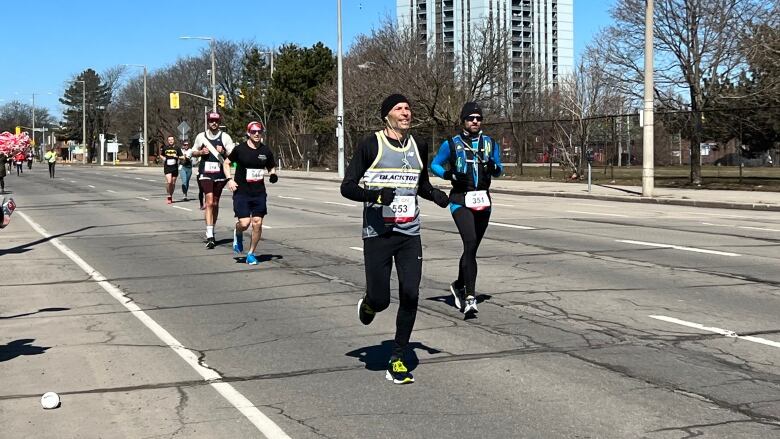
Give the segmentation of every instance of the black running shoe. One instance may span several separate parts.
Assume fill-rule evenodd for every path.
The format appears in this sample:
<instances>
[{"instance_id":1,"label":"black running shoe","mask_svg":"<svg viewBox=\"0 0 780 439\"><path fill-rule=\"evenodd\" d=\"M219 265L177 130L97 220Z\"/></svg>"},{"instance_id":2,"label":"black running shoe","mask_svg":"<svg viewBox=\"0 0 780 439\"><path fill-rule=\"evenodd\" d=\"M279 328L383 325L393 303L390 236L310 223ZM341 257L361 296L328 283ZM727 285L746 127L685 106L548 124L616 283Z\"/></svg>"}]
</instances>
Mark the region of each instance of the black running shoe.
<instances>
[{"instance_id":1,"label":"black running shoe","mask_svg":"<svg viewBox=\"0 0 780 439\"><path fill-rule=\"evenodd\" d=\"M414 378L405 365L401 358L391 358L386 374L386 379L391 381L395 384L408 384L414 382Z\"/></svg>"},{"instance_id":2,"label":"black running shoe","mask_svg":"<svg viewBox=\"0 0 780 439\"><path fill-rule=\"evenodd\" d=\"M477 313L478 312L477 305L477 301L475 297L470 295L466 297L465 302L465 306L463 310L463 313L467 315L472 315Z\"/></svg>"},{"instance_id":3,"label":"black running shoe","mask_svg":"<svg viewBox=\"0 0 780 439\"><path fill-rule=\"evenodd\" d=\"M206 248L209 249L213 249L216 247L216 243L215 238L211 237L213 238L208 238L207 241Z\"/></svg>"},{"instance_id":4,"label":"black running shoe","mask_svg":"<svg viewBox=\"0 0 780 439\"><path fill-rule=\"evenodd\" d=\"M455 307L462 312L464 311L465 303L465 288L456 288L456 282L452 282L450 286L450 290L453 296L454 300Z\"/></svg>"},{"instance_id":5,"label":"black running shoe","mask_svg":"<svg viewBox=\"0 0 780 439\"><path fill-rule=\"evenodd\" d=\"M373 320L375 316L375 312L365 301L365 294L364 297L359 300L358 305L358 316L361 323L365 325L369 325Z\"/></svg>"}]
</instances>

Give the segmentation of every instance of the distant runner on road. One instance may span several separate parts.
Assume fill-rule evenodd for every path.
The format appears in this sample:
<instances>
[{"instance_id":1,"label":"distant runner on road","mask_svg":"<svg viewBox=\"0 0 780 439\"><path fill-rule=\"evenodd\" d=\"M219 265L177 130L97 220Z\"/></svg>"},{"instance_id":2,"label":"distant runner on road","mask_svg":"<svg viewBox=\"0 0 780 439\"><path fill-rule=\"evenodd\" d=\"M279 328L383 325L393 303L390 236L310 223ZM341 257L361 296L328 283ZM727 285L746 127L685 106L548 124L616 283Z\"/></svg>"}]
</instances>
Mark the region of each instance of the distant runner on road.
<instances>
[{"instance_id":1,"label":"distant runner on road","mask_svg":"<svg viewBox=\"0 0 780 439\"><path fill-rule=\"evenodd\" d=\"M263 135L265 131L264 124L254 121L249 123L246 130L248 138L245 142L240 143L233 148L225 161L223 170L228 180L228 187L233 193L233 200L234 212L237 219L234 231L233 242L233 250L238 254L243 253L243 232L251 226L252 228L250 248L246 256L246 263L250 265L256 265L258 261L255 253L262 234L263 219L267 213L267 197L265 181L265 176L268 172L268 181L273 184L277 182L276 165L274 155L270 148L262 142ZM236 165L234 174L230 164Z\"/></svg>"},{"instance_id":2,"label":"distant runner on road","mask_svg":"<svg viewBox=\"0 0 780 439\"><path fill-rule=\"evenodd\" d=\"M175 136L169 135L166 139L166 144L161 148L160 155L162 156L163 162L164 172L166 180L166 187L167 194L166 204L173 204L173 193L175 190L176 181L179 174L179 163L185 158L181 149L175 145L176 141Z\"/></svg>"},{"instance_id":3,"label":"distant runner on road","mask_svg":"<svg viewBox=\"0 0 780 439\"><path fill-rule=\"evenodd\" d=\"M493 139L482 132L483 111L476 102L467 102L462 108L460 116L463 128L461 133L444 141L441 145L431 164L431 170L433 174L451 182L452 186L450 193L450 210L463 243L463 252L460 259L458 277L450 286L456 307L467 316L478 312L475 288L477 273L477 250L488 226L491 213L491 200L489 190L491 178L500 176L503 169L500 159L500 145Z\"/></svg>"},{"instance_id":4,"label":"distant runner on road","mask_svg":"<svg viewBox=\"0 0 780 439\"><path fill-rule=\"evenodd\" d=\"M200 157L199 172L199 181L204 193L204 197L207 249L213 249L216 245L214 233L214 227L218 218L220 197L227 180L223 168L224 161L234 146L232 138L226 133L222 132L219 125L221 118L220 114L216 112L210 112L207 117L208 130L197 134L193 144L193 156Z\"/></svg>"}]
</instances>

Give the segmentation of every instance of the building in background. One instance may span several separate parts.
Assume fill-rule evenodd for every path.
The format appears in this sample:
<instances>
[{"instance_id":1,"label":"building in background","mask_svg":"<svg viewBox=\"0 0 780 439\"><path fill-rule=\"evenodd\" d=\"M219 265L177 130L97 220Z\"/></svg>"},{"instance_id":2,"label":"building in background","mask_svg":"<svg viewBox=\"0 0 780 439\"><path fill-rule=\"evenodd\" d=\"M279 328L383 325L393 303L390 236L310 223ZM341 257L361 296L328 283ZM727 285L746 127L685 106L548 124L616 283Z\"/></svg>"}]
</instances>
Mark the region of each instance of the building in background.
<instances>
[{"instance_id":1,"label":"building in background","mask_svg":"<svg viewBox=\"0 0 780 439\"><path fill-rule=\"evenodd\" d=\"M474 39L478 37L479 28L490 24L506 39L509 64L507 75L511 85L512 100L520 99L528 90L537 90L547 87L556 87L563 76L572 72L574 63L573 28L573 0L397 0L397 19L399 26L417 29L421 43L429 49L442 51L463 62L463 56L474 43Z\"/></svg>"}]
</instances>

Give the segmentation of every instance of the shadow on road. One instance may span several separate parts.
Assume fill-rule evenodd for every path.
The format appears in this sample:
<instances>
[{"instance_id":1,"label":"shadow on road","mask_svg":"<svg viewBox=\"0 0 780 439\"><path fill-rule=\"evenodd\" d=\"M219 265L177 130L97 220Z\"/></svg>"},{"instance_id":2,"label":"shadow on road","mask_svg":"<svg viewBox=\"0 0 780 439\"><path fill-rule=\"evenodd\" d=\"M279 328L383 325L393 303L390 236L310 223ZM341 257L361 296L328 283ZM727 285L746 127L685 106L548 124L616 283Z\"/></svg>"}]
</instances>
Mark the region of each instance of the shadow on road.
<instances>
[{"instance_id":1,"label":"shadow on road","mask_svg":"<svg viewBox=\"0 0 780 439\"><path fill-rule=\"evenodd\" d=\"M52 239L77 233L94 228L96 226L88 226L68 232L64 232L59 234L37 240L30 243L23 244L18 246L7 249L0 249L0 256L3 256L7 254L20 254L25 253L31 250L31 248L39 244L48 242Z\"/></svg>"},{"instance_id":2,"label":"shadow on road","mask_svg":"<svg viewBox=\"0 0 780 439\"><path fill-rule=\"evenodd\" d=\"M256 255L258 263L269 262L269 261L283 259L283 255L264 254ZM234 257L235 263L246 263L246 256L241 256L239 257ZM232 243L232 239L230 242Z\"/></svg>"},{"instance_id":3,"label":"shadow on road","mask_svg":"<svg viewBox=\"0 0 780 439\"><path fill-rule=\"evenodd\" d=\"M9 316L0 316L0 320L9 319L27 316L33 315L44 312L54 312L65 311L70 310L70 308L56 307L52 307L48 308L42 308L37 311L20 314Z\"/></svg>"},{"instance_id":4,"label":"shadow on road","mask_svg":"<svg viewBox=\"0 0 780 439\"><path fill-rule=\"evenodd\" d=\"M22 355L38 355L43 353L50 348L48 347L35 346L31 344L35 339L20 339L10 342L5 345L0 345L0 362L8 361Z\"/></svg>"},{"instance_id":5,"label":"shadow on road","mask_svg":"<svg viewBox=\"0 0 780 439\"><path fill-rule=\"evenodd\" d=\"M373 371L381 371L387 369L389 360L394 344L394 340L385 340L379 345L364 347L346 353L345 355L357 358L361 362L365 363L367 369ZM415 351L418 349L423 349L430 354L437 354L442 352L417 342L413 342L408 345L404 359L404 363L410 371L415 369L420 362Z\"/></svg>"}]
</instances>

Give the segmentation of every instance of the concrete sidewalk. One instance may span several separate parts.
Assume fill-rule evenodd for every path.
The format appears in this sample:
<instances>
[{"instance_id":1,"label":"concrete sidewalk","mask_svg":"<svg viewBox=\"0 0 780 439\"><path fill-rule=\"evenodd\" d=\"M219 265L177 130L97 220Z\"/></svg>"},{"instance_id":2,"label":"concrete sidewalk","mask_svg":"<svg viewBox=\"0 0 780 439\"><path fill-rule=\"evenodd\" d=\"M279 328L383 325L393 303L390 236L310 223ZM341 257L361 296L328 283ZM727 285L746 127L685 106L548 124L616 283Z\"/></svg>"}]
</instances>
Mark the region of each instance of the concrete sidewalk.
<instances>
[{"instance_id":1,"label":"concrete sidewalk","mask_svg":"<svg viewBox=\"0 0 780 439\"><path fill-rule=\"evenodd\" d=\"M576 183L521 181L497 178L492 181L491 192L531 196L547 196L612 201L631 202L702 207L772 211L780 211L780 192L741 191L699 189L655 188L652 198L641 197L642 189L637 186L593 185L589 193L587 183ZM310 172L282 169L279 175L284 178L306 179L339 182L340 180L336 172ZM445 189L450 187L449 183L437 177L430 177L435 186Z\"/></svg>"}]
</instances>

